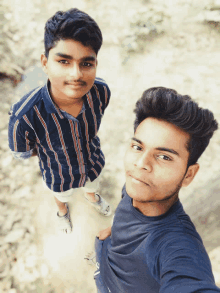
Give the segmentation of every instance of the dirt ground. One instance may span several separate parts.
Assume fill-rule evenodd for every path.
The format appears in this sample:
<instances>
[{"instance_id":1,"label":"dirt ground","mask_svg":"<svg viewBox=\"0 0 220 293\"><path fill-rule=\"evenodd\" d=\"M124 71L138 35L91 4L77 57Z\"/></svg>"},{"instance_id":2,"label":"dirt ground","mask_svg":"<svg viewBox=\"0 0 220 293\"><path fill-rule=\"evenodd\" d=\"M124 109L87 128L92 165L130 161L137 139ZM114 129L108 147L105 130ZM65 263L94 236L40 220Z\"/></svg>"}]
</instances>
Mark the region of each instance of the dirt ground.
<instances>
[{"instance_id":1,"label":"dirt ground","mask_svg":"<svg viewBox=\"0 0 220 293\"><path fill-rule=\"evenodd\" d=\"M104 43L98 56L98 76L106 80L111 90L111 102L104 116L99 134L106 159L106 165L101 175L100 192L111 203L114 211L119 203L124 180L123 159L127 144L133 133L133 109L136 101L147 88L154 86L163 86L175 89L180 93L190 95L202 106L211 109L220 124L220 32L215 25L204 22L208 10L219 3L212 1L161 1L140 1L125 0L120 2L115 0L108 1L92 0L79 1L35 0L31 2L23 0L21 6L17 0L8 0L7 4L16 25L27 32L22 42L29 43L32 49L26 56L16 56L19 67L26 62L24 68L39 63L38 58L42 50L43 27L46 20L58 10L65 10L72 7L76 7L85 11L97 21L103 33ZM1 291L13 293L19 292L90 293L96 292L93 276L94 268L87 265L83 258L85 254L93 249L94 239L98 231L105 228L111 224L112 218L105 218L96 213L85 201L80 191L71 201L70 207L73 224L73 233L62 237L57 233L55 224L56 208L54 200L43 187L38 168L37 157L24 162L18 162L11 158L7 145L7 131L8 111L11 103L16 101L21 93L37 85L43 78L37 74L41 70L35 68L34 74L29 71L25 86L18 84L19 88L14 88L12 82L8 79L1 80L1 90L0 99L2 104L0 126L1 145L0 150L0 207L1 215L0 253L5 249L11 249L9 272L0 279ZM203 240L211 259L216 282L220 286L220 136L220 130L218 130L207 149L199 161L201 168L193 183L188 188L181 190L180 199L196 226ZM30 231L12 245L10 241L5 241L5 236L17 228ZM6 217L9 228L4 231L3 224ZM8 221L10 213L14 213L15 220Z\"/></svg>"}]
</instances>

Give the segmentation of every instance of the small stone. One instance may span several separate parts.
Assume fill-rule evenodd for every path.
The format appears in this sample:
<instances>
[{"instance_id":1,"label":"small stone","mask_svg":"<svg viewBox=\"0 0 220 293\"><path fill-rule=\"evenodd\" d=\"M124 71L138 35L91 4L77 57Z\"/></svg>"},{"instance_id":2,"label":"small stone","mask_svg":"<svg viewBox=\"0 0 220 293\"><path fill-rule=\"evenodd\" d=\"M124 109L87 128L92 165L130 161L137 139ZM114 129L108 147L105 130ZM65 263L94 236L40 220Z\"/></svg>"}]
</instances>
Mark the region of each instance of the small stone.
<instances>
[{"instance_id":1,"label":"small stone","mask_svg":"<svg viewBox=\"0 0 220 293\"><path fill-rule=\"evenodd\" d=\"M47 265L46 264L42 264L41 267L40 271L41 273L42 278L46 278L48 276L49 270Z\"/></svg>"},{"instance_id":2,"label":"small stone","mask_svg":"<svg viewBox=\"0 0 220 293\"><path fill-rule=\"evenodd\" d=\"M16 33L13 37L13 40L16 42L20 40L20 36L17 34Z\"/></svg>"},{"instance_id":3,"label":"small stone","mask_svg":"<svg viewBox=\"0 0 220 293\"><path fill-rule=\"evenodd\" d=\"M12 282L11 278L8 277L7 279L7 277L3 279L0 284L1 285L0 288L3 290L0 292L8 292L10 290L12 283Z\"/></svg>"},{"instance_id":4,"label":"small stone","mask_svg":"<svg viewBox=\"0 0 220 293\"><path fill-rule=\"evenodd\" d=\"M4 130L2 130L1 133L2 135L7 136L8 134L8 130L6 129Z\"/></svg>"},{"instance_id":5,"label":"small stone","mask_svg":"<svg viewBox=\"0 0 220 293\"><path fill-rule=\"evenodd\" d=\"M16 217L18 212L17 210L14 210L10 211L10 212L7 218L4 223L3 230L4 231L12 230L11 229L12 227L14 222L20 219L22 217Z\"/></svg>"},{"instance_id":6,"label":"small stone","mask_svg":"<svg viewBox=\"0 0 220 293\"><path fill-rule=\"evenodd\" d=\"M36 268L34 268L33 271L33 275L35 279L35 280L39 278L40 276L40 274Z\"/></svg>"},{"instance_id":7,"label":"small stone","mask_svg":"<svg viewBox=\"0 0 220 293\"><path fill-rule=\"evenodd\" d=\"M0 246L0 252L1 252L8 249L9 248L9 244L7 243Z\"/></svg>"},{"instance_id":8,"label":"small stone","mask_svg":"<svg viewBox=\"0 0 220 293\"><path fill-rule=\"evenodd\" d=\"M17 293L17 290L14 288L13 288L9 290L8 293Z\"/></svg>"},{"instance_id":9,"label":"small stone","mask_svg":"<svg viewBox=\"0 0 220 293\"><path fill-rule=\"evenodd\" d=\"M3 168L8 167L9 167L12 161L12 157L11 154L7 155L8 154L4 154L6 155L4 159L3 158L1 164Z\"/></svg>"},{"instance_id":10,"label":"small stone","mask_svg":"<svg viewBox=\"0 0 220 293\"><path fill-rule=\"evenodd\" d=\"M8 151L8 142L6 141L1 141L1 149L4 151Z\"/></svg>"},{"instance_id":11,"label":"small stone","mask_svg":"<svg viewBox=\"0 0 220 293\"><path fill-rule=\"evenodd\" d=\"M32 234L34 234L36 230L34 226L32 225L28 227L27 227L29 232Z\"/></svg>"},{"instance_id":12,"label":"small stone","mask_svg":"<svg viewBox=\"0 0 220 293\"><path fill-rule=\"evenodd\" d=\"M4 242L7 243L14 243L21 239L24 235L26 231L26 229L24 229L20 228L22 229L13 230L10 232L9 233L4 239Z\"/></svg>"},{"instance_id":13,"label":"small stone","mask_svg":"<svg viewBox=\"0 0 220 293\"><path fill-rule=\"evenodd\" d=\"M26 186L17 190L13 193L13 197L16 198L28 197L30 193L30 186Z\"/></svg>"},{"instance_id":14,"label":"small stone","mask_svg":"<svg viewBox=\"0 0 220 293\"><path fill-rule=\"evenodd\" d=\"M1 252L0 255L0 276L1 278L6 276L8 274L5 272L8 272L7 267L8 267L8 263L7 259L8 257L6 253L5 252Z\"/></svg>"},{"instance_id":15,"label":"small stone","mask_svg":"<svg viewBox=\"0 0 220 293\"><path fill-rule=\"evenodd\" d=\"M32 255L28 256L26 259L26 264L25 262L26 267L31 268L33 268L36 264L36 256Z\"/></svg>"},{"instance_id":16,"label":"small stone","mask_svg":"<svg viewBox=\"0 0 220 293\"><path fill-rule=\"evenodd\" d=\"M8 13L10 12L6 13L5 12L4 17L8 20L10 20L12 17L12 13Z\"/></svg>"},{"instance_id":17,"label":"small stone","mask_svg":"<svg viewBox=\"0 0 220 293\"><path fill-rule=\"evenodd\" d=\"M205 15L205 21L212 22L220 22L220 14L218 10L214 10L216 11L207 11Z\"/></svg>"}]
</instances>

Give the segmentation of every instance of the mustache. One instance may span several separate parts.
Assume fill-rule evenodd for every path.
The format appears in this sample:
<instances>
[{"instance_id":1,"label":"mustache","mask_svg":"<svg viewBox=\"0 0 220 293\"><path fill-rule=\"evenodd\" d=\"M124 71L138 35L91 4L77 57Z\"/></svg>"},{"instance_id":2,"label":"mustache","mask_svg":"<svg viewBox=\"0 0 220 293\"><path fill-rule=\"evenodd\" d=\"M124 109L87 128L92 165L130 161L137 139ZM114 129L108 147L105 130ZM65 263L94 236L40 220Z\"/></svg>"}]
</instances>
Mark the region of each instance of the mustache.
<instances>
[{"instance_id":1,"label":"mustache","mask_svg":"<svg viewBox=\"0 0 220 293\"><path fill-rule=\"evenodd\" d=\"M76 80L70 80L65 82L67 84L77 84L82 85L82 86L87 84L85 81L79 80L74 81Z\"/></svg>"}]
</instances>

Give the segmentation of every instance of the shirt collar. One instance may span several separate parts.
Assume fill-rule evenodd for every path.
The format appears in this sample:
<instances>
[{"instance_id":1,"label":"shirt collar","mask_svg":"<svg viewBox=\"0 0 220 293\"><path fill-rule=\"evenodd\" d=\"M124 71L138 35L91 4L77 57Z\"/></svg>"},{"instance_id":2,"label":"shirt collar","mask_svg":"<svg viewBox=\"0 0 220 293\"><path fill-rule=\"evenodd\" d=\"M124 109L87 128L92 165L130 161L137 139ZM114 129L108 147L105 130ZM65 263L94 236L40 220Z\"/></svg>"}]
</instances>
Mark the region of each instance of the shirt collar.
<instances>
[{"instance_id":1,"label":"shirt collar","mask_svg":"<svg viewBox=\"0 0 220 293\"><path fill-rule=\"evenodd\" d=\"M60 110L53 101L50 94L49 90L50 82L48 78L47 82L43 88L43 98L45 103L45 107L48 113L58 113L58 114L62 120L64 117ZM93 99L90 91L86 94L85 95L85 100L90 106L91 108L91 104ZM83 105L82 112L85 111L86 106L85 108Z\"/></svg>"},{"instance_id":2,"label":"shirt collar","mask_svg":"<svg viewBox=\"0 0 220 293\"><path fill-rule=\"evenodd\" d=\"M64 117L61 112L59 108L57 107L53 101L49 92L49 85L50 83L48 79L47 82L43 88L43 98L45 105L46 111L49 113L58 113L58 114L62 120Z\"/></svg>"}]
</instances>

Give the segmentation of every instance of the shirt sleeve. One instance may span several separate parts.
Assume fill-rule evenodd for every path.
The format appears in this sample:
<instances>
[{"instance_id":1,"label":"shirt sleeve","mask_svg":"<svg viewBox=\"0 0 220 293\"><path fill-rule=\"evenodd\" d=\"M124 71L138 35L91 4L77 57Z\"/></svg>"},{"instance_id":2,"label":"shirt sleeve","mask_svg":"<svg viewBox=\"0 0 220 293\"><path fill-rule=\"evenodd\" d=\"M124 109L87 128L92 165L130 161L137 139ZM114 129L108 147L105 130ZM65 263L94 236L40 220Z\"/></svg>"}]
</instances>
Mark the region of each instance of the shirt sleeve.
<instances>
[{"instance_id":1,"label":"shirt sleeve","mask_svg":"<svg viewBox=\"0 0 220 293\"><path fill-rule=\"evenodd\" d=\"M100 98L101 102L103 106L103 110L105 110L106 109L108 105L110 100L111 94L110 90L107 84L104 80L100 78L96 78L98 89L98 95Z\"/></svg>"},{"instance_id":2,"label":"shirt sleeve","mask_svg":"<svg viewBox=\"0 0 220 293\"><path fill-rule=\"evenodd\" d=\"M24 160L30 158L32 155L34 150L32 148L30 151L24 152L16 152L12 151L13 157L16 159L20 160Z\"/></svg>"},{"instance_id":3,"label":"shirt sleeve","mask_svg":"<svg viewBox=\"0 0 220 293\"><path fill-rule=\"evenodd\" d=\"M103 85L104 89L105 103L105 110L109 104L110 99L111 95L110 89L109 88L107 84Z\"/></svg>"},{"instance_id":4,"label":"shirt sleeve","mask_svg":"<svg viewBox=\"0 0 220 293\"><path fill-rule=\"evenodd\" d=\"M11 116L9 122L8 134L9 146L15 158L20 158L18 159L31 157L33 150L35 147L35 143L36 141L35 136L32 129L27 125L26 129L23 125L21 121L17 119L16 118L15 116ZM14 154L17 153L17 155Z\"/></svg>"},{"instance_id":5,"label":"shirt sleeve","mask_svg":"<svg viewBox=\"0 0 220 293\"><path fill-rule=\"evenodd\" d=\"M197 238L192 236L190 238L182 236L177 239L173 238L162 249L158 258L158 267L157 269L161 287L159 292L162 293L173 293L171 292L188 293L200 292L207 293L220 292L220 289L215 285L214 278L212 273L211 264L207 253L202 243Z\"/></svg>"}]
</instances>

